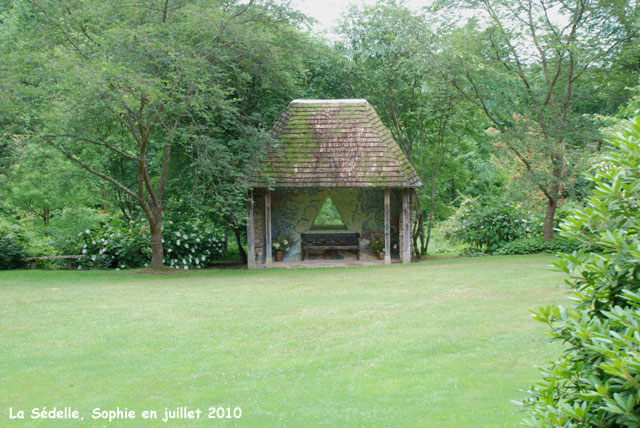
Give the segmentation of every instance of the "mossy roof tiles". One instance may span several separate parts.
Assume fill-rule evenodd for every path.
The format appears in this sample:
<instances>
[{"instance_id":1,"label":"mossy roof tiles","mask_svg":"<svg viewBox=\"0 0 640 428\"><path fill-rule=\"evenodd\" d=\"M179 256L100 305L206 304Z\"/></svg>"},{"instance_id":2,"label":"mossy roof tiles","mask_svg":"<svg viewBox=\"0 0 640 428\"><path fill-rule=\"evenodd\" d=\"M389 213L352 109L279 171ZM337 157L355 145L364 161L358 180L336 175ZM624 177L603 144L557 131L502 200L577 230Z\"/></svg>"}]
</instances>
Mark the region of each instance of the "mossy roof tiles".
<instances>
[{"instance_id":1,"label":"mossy roof tiles","mask_svg":"<svg viewBox=\"0 0 640 428\"><path fill-rule=\"evenodd\" d=\"M274 187L418 187L423 186L416 172L373 108L366 100L293 100L273 126L272 135L280 144L267 155L260 172L248 181L251 186L264 187L268 181Z\"/></svg>"}]
</instances>

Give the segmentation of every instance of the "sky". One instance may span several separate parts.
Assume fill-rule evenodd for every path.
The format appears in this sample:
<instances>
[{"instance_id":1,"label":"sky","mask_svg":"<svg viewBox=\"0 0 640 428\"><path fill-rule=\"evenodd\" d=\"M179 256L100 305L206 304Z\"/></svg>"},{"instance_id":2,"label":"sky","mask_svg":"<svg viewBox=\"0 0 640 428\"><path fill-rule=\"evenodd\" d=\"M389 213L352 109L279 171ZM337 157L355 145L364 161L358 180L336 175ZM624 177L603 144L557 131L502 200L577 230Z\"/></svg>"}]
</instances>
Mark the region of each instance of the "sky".
<instances>
[{"instance_id":1,"label":"sky","mask_svg":"<svg viewBox=\"0 0 640 428\"><path fill-rule=\"evenodd\" d=\"M337 25L341 16L348 8L351 4L362 5L374 5L377 0L291 0L292 6L309 16L313 17L320 22L313 28L319 31L326 31L329 38L333 38L336 36L330 30ZM423 0L408 0L405 5L411 9L417 10L426 5L427 1Z\"/></svg>"},{"instance_id":2,"label":"sky","mask_svg":"<svg viewBox=\"0 0 640 428\"><path fill-rule=\"evenodd\" d=\"M336 27L341 17L348 9L350 5L374 5L377 0L291 0L291 5L295 8L309 16L315 18L318 22L312 29L318 33L324 33L328 40L339 40L339 37L332 29ZM404 5L412 10L418 11L433 1L431 0L405 0ZM556 24L564 25L568 22L566 17L562 17L552 7L549 11L549 15L552 21ZM479 17L485 14L477 10L468 9L462 11L460 16L464 18ZM529 48L533 48L532 44Z\"/></svg>"}]
</instances>

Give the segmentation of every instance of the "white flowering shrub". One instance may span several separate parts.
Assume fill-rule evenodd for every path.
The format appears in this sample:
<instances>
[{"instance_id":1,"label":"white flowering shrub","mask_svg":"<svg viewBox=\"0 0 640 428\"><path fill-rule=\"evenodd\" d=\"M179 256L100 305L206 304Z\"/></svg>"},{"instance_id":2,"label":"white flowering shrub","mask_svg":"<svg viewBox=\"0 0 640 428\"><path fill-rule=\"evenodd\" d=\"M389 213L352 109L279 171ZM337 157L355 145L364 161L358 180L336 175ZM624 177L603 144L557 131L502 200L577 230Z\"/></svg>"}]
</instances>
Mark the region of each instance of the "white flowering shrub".
<instances>
[{"instance_id":1,"label":"white flowering shrub","mask_svg":"<svg viewBox=\"0 0 640 428\"><path fill-rule=\"evenodd\" d=\"M163 234L164 258L164 264L170 267L178 269L197 269L205 267L213 260L218 259L223 255L225 250L223 241L216 232L210 229L204 229L201 225L194 223L184 223L180 224L170 221L166 222Z\"/></svg>"},{"instance_id":2,"label":"white flowering shrub","mask_svg":"<svg viewBox=\"0 0 640 428\"><path fill-rule=\"evenodd\" d=\"M81 267L109 268L121 269L146 267L150 263L151 257L149 226L144 222L124 223L113 219L111 222L79 233L76 239L60 251L69 254L81 254L85 256L80 262ZM224 245L219 233L198 223L175 223L169 220L164 223L163 237L164 265L179 269L196 269L208 266L211 261L221 257L224 253Z\"/></svg>"},{"instance_id":3,"label":"white flowering shrub","mask_svg":"<svg viewBox=\"0 0 640 428\"><path fill-rule=\"evenodd\" d=\"M150 261L151 255L148 225L141 222L124 223L113 219L111 222L80 232L76 240L70 241L67 248L61 250L67 254L81 254L85 256L78 264L82 267L110 268L121 269L143 267Z\"/></svg>"}]
</instances>

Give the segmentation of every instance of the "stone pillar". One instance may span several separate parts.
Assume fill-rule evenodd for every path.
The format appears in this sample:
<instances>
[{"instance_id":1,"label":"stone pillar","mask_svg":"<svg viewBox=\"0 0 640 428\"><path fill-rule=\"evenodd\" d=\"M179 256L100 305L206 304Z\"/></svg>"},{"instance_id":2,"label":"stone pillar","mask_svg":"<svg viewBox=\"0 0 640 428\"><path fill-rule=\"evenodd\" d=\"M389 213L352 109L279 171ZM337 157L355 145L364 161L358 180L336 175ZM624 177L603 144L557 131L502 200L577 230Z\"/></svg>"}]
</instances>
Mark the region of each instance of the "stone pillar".
<instances>
[{"instance_id":1,"label":"stone pillar","mask_svg":"<svg viewBox=\"0 0 640 428\"><path fill-rule=\"evenodd\" d=\"M248 210L247 231L247 253L248 269L255 269L256 265L255 248L255 233L254 214L253 191L249 189L248 193L247 212Z\"/></svg>"},{"instance_id":2,"label":"stone pillar","mask_svg":"<svg viewBox=\"0 0 640 428\"><path fill-rule=\"evenodd\" d=\"M256 267L260 267L257 265L264 265L264 227L265 223L264 214L265 213L264 206L264 189L253 189L254 217L254 245L255 251Z\"/></svg>"},{"instance_id":3,"label":"stone pillar","mask_svg":"<svg viewBox=\"0 0 640 428\"><path fill-rule=\"evenodd\" d=\"M402 243L401 253L402 263L411 263L411 200L410 189L402 189L402 222L401 226L402 230Z\"/></svg>"},{"instance_id":4,"label":"stone pillar","mask_svg":"<svg viewBox=\"0 0 640 428\"><path fill-rule=\"evenodd\" d=\"M265 191L265 264L268 269L272 266L272 247L271 224L271 192L268 188Z\"/></svg>"},{"instance_id":5,"label":"stone pillar","mask_svg":"<svg viewBox=\"0 0 640 428\"><path fill-rule=\"evenodd\" d=\"M384 228L385 250L385 260L384 258L385 265L391 265L391 244L390 221L390 189L385 187L384 192Z\"/></svg>"}]
</instances>

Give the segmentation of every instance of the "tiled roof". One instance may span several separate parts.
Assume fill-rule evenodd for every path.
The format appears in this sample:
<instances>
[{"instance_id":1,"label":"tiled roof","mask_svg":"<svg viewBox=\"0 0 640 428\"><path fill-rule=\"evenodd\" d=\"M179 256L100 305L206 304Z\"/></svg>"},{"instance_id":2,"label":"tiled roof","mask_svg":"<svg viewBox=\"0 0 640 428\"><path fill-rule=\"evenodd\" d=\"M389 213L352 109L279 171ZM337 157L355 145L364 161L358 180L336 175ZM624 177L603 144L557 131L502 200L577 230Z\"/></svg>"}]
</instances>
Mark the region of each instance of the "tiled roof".
<instances>
[{"instance_id":1,"label":"tiled roof","mask_svg":"<svg viewBox=\"0 0 640 428\"><path fill-rule=\"evenodd\" d=\"M277 148L268 154L258 175L251 179L249 184L255 187L264 186L269 176L272 187L421 187L422 183L414 169L371 105L365 99L347 99L343 100L293 100L273 126L272 135L279 143Z\"/></svg>"}]
</instances>

